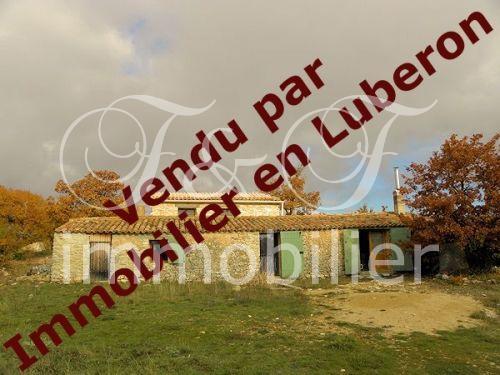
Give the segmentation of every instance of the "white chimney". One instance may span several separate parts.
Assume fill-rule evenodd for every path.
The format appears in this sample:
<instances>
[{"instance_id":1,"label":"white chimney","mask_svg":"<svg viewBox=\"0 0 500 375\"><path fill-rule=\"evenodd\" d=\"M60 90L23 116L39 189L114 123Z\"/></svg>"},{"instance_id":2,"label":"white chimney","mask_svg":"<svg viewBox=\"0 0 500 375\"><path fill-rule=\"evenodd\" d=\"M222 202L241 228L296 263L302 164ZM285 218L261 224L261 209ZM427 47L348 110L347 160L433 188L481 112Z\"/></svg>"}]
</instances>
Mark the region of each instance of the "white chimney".
<instances>
[{"instance_id":1,"label":"white chimney","mask_svg":"<svg viewBox=\"0 0 500 375\"><path fill-rule=\"evenodd\" d=\"M393 192L393 194L394 212L398 214L402 214L406 212L406 210L403 198L400 192L399 167L394 167L394 171L395 189Z\"/></svg>"},{"instance_id":2,"label":"white chimney","mask_svg":"<svg viewBox=\"0 0 500 375\"><path fill-rule=\"evenodd\" d=\"M394 171L395 185L395 189L398 190L400 189L399 172L399 168L398 167L394 167Z\"/></svg>"}]
</instances>

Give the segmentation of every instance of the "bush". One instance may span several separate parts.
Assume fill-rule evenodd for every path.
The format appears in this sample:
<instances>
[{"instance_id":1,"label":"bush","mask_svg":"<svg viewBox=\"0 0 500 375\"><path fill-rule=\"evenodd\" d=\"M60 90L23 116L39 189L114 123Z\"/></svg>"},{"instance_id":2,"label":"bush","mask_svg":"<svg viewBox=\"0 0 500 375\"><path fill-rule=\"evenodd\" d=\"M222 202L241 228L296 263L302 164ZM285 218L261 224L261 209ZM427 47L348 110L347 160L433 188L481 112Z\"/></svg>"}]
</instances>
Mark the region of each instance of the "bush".
<instances>
[{"instance_id":1,"label":"bush","mask_svg":"<svg viewBox=\"0 0 500 375\"><path fill-rule=\"evenodd\" d=\"M488 246L488 244L484 243L480 245L476 243L469 243L465 248L465 253L467 262L471 270L477 272L486 272L492 269L499 262L498 254L495 254L494 250Z\"/></svg>"},{"instance_id":2,"label":"bush","mask_svg":"<svg viewBox=\"0 0 500 375\"><path fill-rule=\"evenodd\" d=\"M20 251L17 251L13 253L12 259L17 260L22 260L26 259L26 254Z\"/></svg>"}]
</instances>

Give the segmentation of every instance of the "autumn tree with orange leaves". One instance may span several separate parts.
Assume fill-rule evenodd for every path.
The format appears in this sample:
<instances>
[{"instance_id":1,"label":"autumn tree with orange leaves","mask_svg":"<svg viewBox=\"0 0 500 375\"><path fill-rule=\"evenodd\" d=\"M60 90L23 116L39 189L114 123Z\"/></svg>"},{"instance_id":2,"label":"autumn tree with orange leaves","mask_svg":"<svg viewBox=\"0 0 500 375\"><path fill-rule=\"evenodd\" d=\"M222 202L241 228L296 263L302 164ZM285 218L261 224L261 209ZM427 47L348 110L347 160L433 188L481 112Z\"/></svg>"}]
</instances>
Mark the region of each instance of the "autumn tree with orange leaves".
<instances>
[{"instance_id":1,"label":"autumn tree with orange leaves","mask_svg":"<svg viewBox=\"0 0 500 375\"><path fill-rule=\"evenodd\" d=\"M422 244L439 243L457 243L463 247L469 266L473 269L487 269L499 261L499 257L500 177L499 134L494 135L489 141L483 141L483 135L477 134L460 138L455 134L444 142L439 151L434 152L430 159L424 164L412 163L404 177L405 185L402 190L406 197L407 204L412 210L412 215L407 219L412 231L413 241Z\"/></svg>"},{"instance_id":2,"label":"autumn tree with orange leaves","mask_svg":"<svg viewBox=\"0 0 500 375\"><path fill-rule=\"evenodd\" d=\"M125 186L120 180L119 174L113 171L105 170L99 170L92 173L89 173L82 178L72 183L68 184L61 180L56 183L55 191L60 194L55 203L57 214L63 222L67 221L69 218L98 216L111 216L111 212L103 207L103 201L109 199L119 203L123 198L121 191Z\"/></svg>"},{"instance_id":3,"label":"autumn tree with orange leaves","mask_svg":"<svg viewBox=\"0 0 500 375\"><path fill-rule=\"evenodd\" d=\"M27 191L16 189L10 189L0 185L0 264L23 247L34 242L45 242L46 247L49 248L51 236L54 228L54 224L49 213L49 203L41 196Z\"/></svg>"},{"instance_id":4,"label":"autumn tree with orange leaves","mask_svg":"<svg viewBox=\"0 0 500 375\"><path fill-rule=\"evenodd\" d=\"M102 207L102 202L106 199L112 199L118 203L122 197L121 190L124 186L119 180L120 176L116 172L105 170L90 173L69 185L60 180L55 187L55 191L59 193L59 197L50 197L46 199L39 195L24 190L12 189L0 186L0 264L13 255L18 254L23 247L34 242L45 242L46 248L50 248L54 229L67 221L71 218L89 216L109 216L110 212Z\"/></svg>"},{"instance_id":5,"label":"autumn tree with orange leaves","mask_svg":"<svg viewBox=\"0 0 500 375\"><path fill-rule=\"evenodd\" d=\"M279 188L270 193L284 201L284 208L286 215L299 214L299 215L310 214L320 205L320 193L316 191L310 192L305 192L305 178L302 176L303 168L300 168L295 175L291 176L288 182L284 182Z\"/></svg>"}]
</instances>

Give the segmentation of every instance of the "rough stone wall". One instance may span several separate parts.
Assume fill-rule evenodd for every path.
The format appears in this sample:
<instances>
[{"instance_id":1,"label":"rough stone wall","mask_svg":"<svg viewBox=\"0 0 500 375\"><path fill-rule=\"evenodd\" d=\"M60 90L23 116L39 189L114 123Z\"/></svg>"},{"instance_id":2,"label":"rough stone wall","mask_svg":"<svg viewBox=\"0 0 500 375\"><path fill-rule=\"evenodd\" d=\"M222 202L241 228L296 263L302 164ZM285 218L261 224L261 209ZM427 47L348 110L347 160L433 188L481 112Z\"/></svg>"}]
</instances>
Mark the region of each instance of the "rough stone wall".
<instances>
[{"instance_id":1,"label":"rough stone wall","mask_svg":"<svg viewBox=\"0 0 500 375\"><path fill-rule=\"evenodd\" d=\"M258 232L238 232L234 233L204 233L205 243L195 245L182 264L165 263L159 279L179 282L198 281L208 282L219 280L243 279L247 276L247 282L259 275L260 261L260 244ZM303 271L299 278L311 279L313 272L313 254L317 254L317 274L319 278L332 278L343 274L344 265L340 231L336 230L325 230L312 232L306 231L302 232L304 254L304 262ZM54 239L54 248L52 272L52 280L59 282L79 282L88 280L89 254L89 236L85 234L64 234L56 233ZM150 235L131 235L117 234L112 236L112 246L110 274L122 267L133 269L139 277L139 273L125 252L133 248L139 253L150 247L149 241L155 239ZM65 246L71 263L69 278L64 276L63 264ZM224 265L226 265L227 272L223 278ZM188 238L189 243L195 243L192 239ZM251 256L250 260L247 253Z\"/></svg>"},{"instance_id":2,"label":"rough stone wall","mask_svg":"<svg viewBox=\"0 0 500 375\"><path fill-rule=\"evenodd\" d=\"M259 237L259 232L239 232L235 233L210 233L204 234L206 239L204 243L193 246L193 248L187 255L184 265L174 265L170 263L166 264L160 278L172 281L200 281L207 282L224 279L222 275L225 263L227 271L226 279L240 279L248 275L249 280L258 274L260 258ZM251 262L249 256L253 258L253 264L255 268L250 269Z\"/></svg>"},{"instance_id":3,"label":"rough stone wall","mask_svg":"<svg viewBox=\"0 0 500 375\"><path fill-rule=\"evenodd\" d=\"M51 275L51 280L55 282L62 282L66 283L83 281L84 278L85 262L88 269L89 240L89 236L86 234L64 233L55 233L54 236Z\"/></svg>"},{"instance_id":4,"label":"rough stone wall","mask_svg":"<svg viewBox=\"0 0 500 375\"><path fill-rule=\"evenodd\" d=\"M133 249L139 254L144 250L150 247L150 240L154 240L154 236L144 234L140 235L120 234L112 235L112 249L110 270L110 274L120 268L130 268L136 271L136 268L128 256L126 251ZM138 272L135 273L139 276Z\"/></svg>"},{"instance_id":5,"label":"rough stone wall","mask_svg":"<svg viewBox=\"0 0 500 375\"><path fill-rule=\"evenodd\" d=\"M250 262L247 255L242 251L235 251L240 248L246 248L249 254L252 254L256 271L255 275L258 275L260 266L260 244L258 232L239 232L235 233L210 233L204 234L206 239L204 243L194 246L186 258L185 265L173 265L169 263L165 265L161 278L173 281L190 281L194 280L206 282L231 278L240 279L253 273L250 269ZM300 276L301 279L311 279L313 270L312 261L313 252L317 253L318 274L319 278L330 278L344 275L344 264L343 253L340 238L340 231L335 230L314 231L316 232L306 231L302 232L304 254L303 255L304 262L303 271ZM224 278L222 274L221 263L226 262L221 254L225 252L231 256L226 257L229 275ZM204 273L204 266L208 267L208 263L204 263L204 259L209 259L212 273ZM229 251L232 246L234 251ZM313 250L314 246L318 250Z\"/></svg>"},{"instance_id":6,"label":"rough stone wall","mask_svg":"<svg viewBox=\"0 0 500 375\"><path fill-rule=\"evenodd\" d=\"M281 215L281 204L239 204L239 208L241 212L240 216L277 216Z\"/></svg>"},{"instance_id":7,"label":"rough stone wall","mask_svg":"<svg viewBox=\"0 0 500 375\"><path fill-rule=\"evenodd\" d=\"M344 256L345 252L344 245L344 237L345 231L343 230L339 230L339 259L340 257L339 264L339 275L345 275L345 265Z\"/></svg>"},{"instance_id":8,"label":"rough stone wall","mask_svg":"<svg viewBox=\"0 0 500 375\"><path fill-rule=\"evenodd\" d=\"M52 263L51 280L55 282L65 282L63 283L89 281L89 276L90 248L89 234L61 233L55 233L54 237ZM136 270L126 253L131 248L135 249L139 252L149 247L149 239L153 239L153 236L143 235L113 235L111 244L110 265L110 274L119 268L124 267Z\"/></svg>"},{"instance_id":9,"label":"rough stone wall","mask_svg":"<svg viewBox=\"0 0 500 375\"><path fill-rule=\"evenodd\" d=\"M340 242L338 230L332 229L333 230L311 231L304 231L302 234L304 245L304 264L303 271L300 278L305 278L312 279L313 275L320 278L331 279L335 278L343 274L343 253Z\"/></svg>"},{"instance_id":10,"label":"rough stone wall","mask_svg":"<svg viewBox=\"0 0 500 375\"><path fill-rule=\"evenodd\" d=\"M156 216L177 216L178 214L178 206L174 204L167 203L163 203L152 207L151 215Z\"/></svg>"},{"instance_id":11,"label":"rough stone wall","mask_svg":"<svg viewBox=\"0 0 500 375\"><path fill-rule=\"evenodd\" d=\"M237 204L241 212L240 216L279 216L281 213L281 204L249 204L242 202L238 202ZM197 215L207 204L170 203L162 203L162 204L152 207L152 215L157 216L177 216L179 207L190 208L196 208Z\"/></svg>"}]
</instances>

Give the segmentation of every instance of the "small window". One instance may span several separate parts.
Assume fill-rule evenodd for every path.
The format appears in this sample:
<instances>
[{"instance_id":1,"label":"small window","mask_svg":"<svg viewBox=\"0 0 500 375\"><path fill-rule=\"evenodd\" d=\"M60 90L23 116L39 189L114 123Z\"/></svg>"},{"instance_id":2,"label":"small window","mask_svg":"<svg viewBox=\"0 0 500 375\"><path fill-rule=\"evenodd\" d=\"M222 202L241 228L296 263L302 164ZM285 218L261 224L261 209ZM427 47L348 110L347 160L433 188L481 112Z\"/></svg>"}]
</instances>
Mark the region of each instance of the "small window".
<instances>
[{"instance_id":1,"label":"small window","mask_svg":"<svg viewBox=\"0 0 500 375\"><path fill-rule=\"evenodd\" d=\"M150 245L154 252L160 253L161 251L161 246L159 241L157 240L150 240ZM162 252L161 257L164 261L167 261L168 259L167 254Z\"/></svg>"},{"instance_id":2,"label":"small window","mask_svg":"<svg viewBox=\"0 0 500 375\"><path fill-rule=\"evenodd\" d=\"M179 216L182 212L186 212L189 218L190 217L195 217L196 215L196 209L194 208L178 208L178 212Z\"/></svg>"},{"instance_id":3,"label":"small window","mask_svg":"<svg viewBox=\"0 0 500 375\"><path fill-rule=\"evenodd\" d=\"M178 256L177 260L173 261L172 264L176 265L183 264L185 260L185 253L181 246L176 243L174 239L170 237L169 240L169 244L171 248L176 254ZM150 240L150 245L154 252L161 252L161 248L160 241L156 240ZM169 259L166 252L161 253L161 255L162 261L169 261Z\"/></svg>"}]
</instances>

